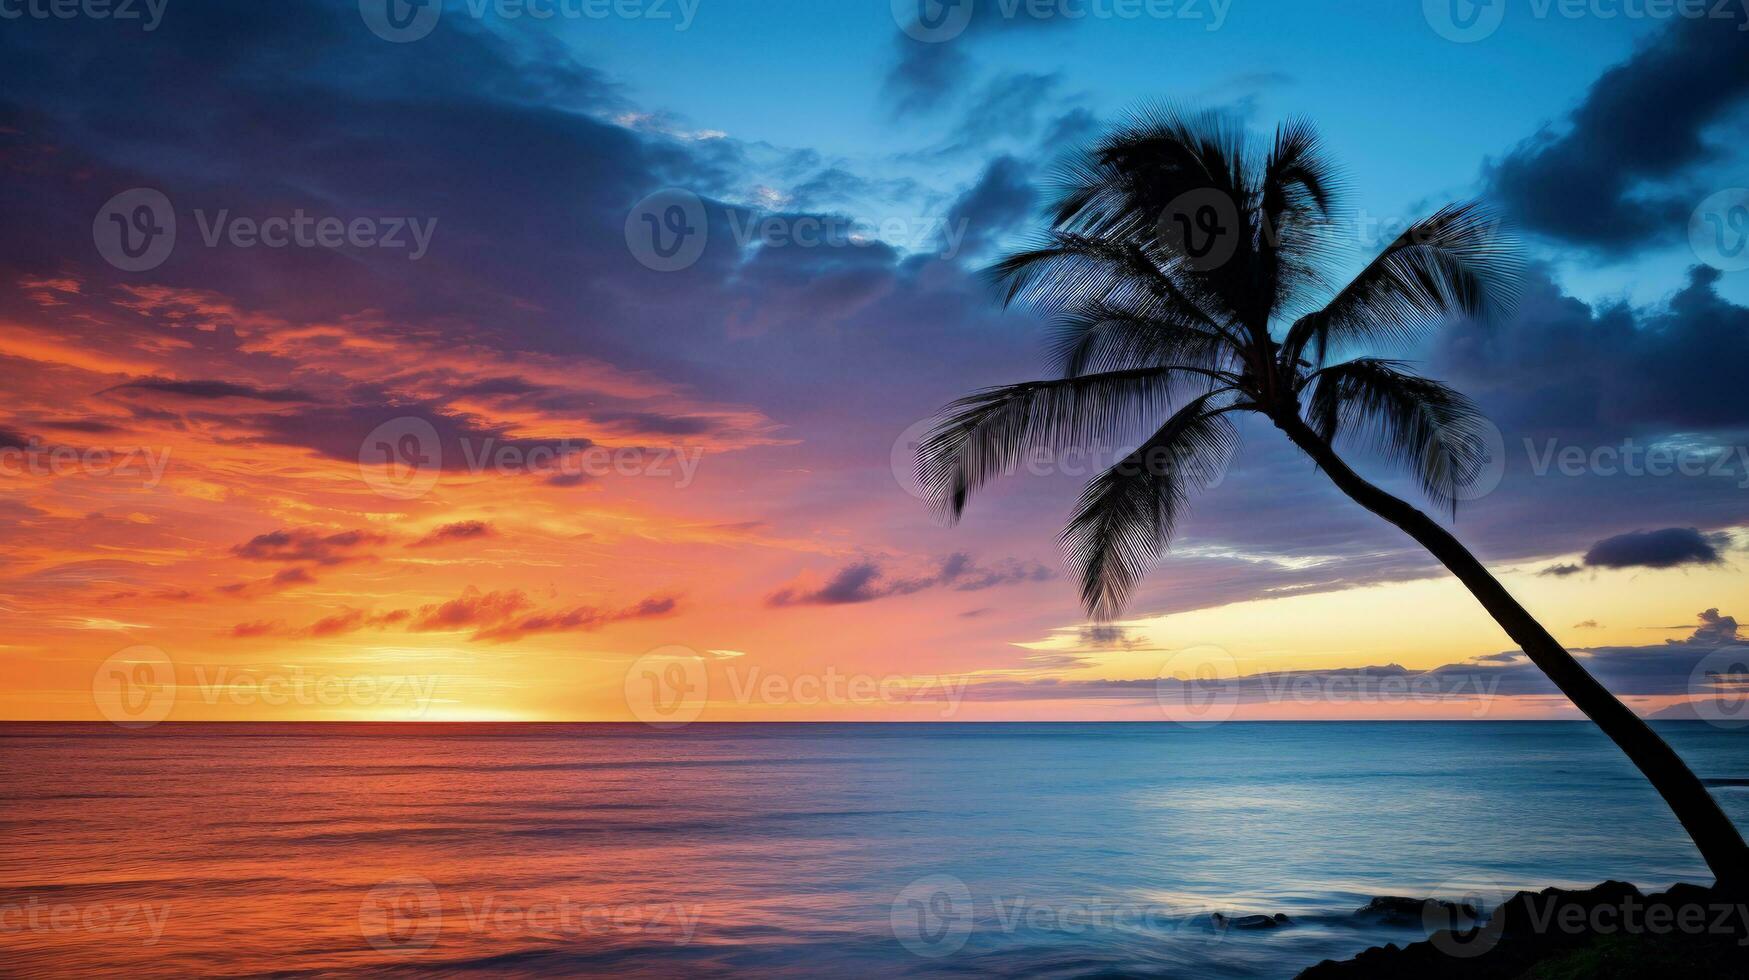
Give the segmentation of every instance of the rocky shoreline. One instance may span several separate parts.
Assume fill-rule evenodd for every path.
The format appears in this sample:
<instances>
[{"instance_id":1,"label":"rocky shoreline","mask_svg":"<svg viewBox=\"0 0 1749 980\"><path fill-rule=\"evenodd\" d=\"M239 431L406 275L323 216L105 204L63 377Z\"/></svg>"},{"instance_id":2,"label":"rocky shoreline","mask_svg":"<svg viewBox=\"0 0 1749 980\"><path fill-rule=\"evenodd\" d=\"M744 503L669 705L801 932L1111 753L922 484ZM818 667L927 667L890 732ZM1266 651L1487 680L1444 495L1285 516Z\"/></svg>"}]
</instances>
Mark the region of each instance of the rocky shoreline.
<instances>
[{"instance_id":1,"label":"rocky shoreline","mask_svg":"<svg viewBox=\"0 0 1749 980\"><path fill-rule=\"evenodd\" d=\"M1378 898L1355 914L1380 917L1406 924L1416 921L1450 925L1435 930L1427 940L1400 947L1394 944L1371 948L1346 961L1326 960L1300 973L1297 980L1363 980L1408 977L1424 980L1487 978L1623 978L1681 976L1749 976L1749 905L1716 889L1683 884L1649 897L1631 884L1609 881L1587 890L1549 889L1517 893L1483 919L1470 906L1395 898Z\"/></svg>"}]
</instances>

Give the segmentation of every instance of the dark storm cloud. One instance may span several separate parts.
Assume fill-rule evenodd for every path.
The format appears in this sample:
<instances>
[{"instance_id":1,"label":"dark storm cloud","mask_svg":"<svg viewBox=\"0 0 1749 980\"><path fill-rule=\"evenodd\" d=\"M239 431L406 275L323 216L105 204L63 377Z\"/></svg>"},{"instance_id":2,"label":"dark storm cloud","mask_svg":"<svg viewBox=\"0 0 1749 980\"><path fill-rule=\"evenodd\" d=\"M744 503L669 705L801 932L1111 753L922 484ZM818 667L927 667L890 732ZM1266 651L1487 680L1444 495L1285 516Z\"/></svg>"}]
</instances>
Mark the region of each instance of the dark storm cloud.
<instances>
[{"instance_id":1,"label":"dark storm cloud","mask_svg":"<svg viewBox=\"0 0 1749 980\"><path fill-rule=\"evenodd\" d=\"M1749 426L1749 388L1727 375L1726 366L1749 364L1749 307L1737 306L1717 294L1720 272L1706 265L1691 268L1687 283L1662 304L1640 309L1616 302L1592 306L1565 294L1544 269L1532 269L1516 315L1498 326L1455 326L1440 335L1435 365L1483 400L1492 415L1538 423L1539 427L1622 433L1630 428L1709 430Z\"/></svg>"},{"instance_id":2,"label":"dark storm cloud","mask_svg":"<svg viewBox=\"0 0 1749 980\"><path fill-rule=\"evenodd\" d=\"M1022 227L1032 211L1036 198L1036 189L1030 181L1026 166L1014 156L1002 155L987 166L975 185L953 204L948 213L947 227L960 233L959 251L967 256L976 255L986 247Z\"/></svg>"},{"instance_id":3,"label":"dark storm cloud","mask_svg":"<svg viewBox=\"0 0 1749 980\"><path fill-rule=\"evenodd\" d=\"M1745 51L1742 7L1733 3L1712 8L1724 16L1680 17L1653 42L1597 79L1560 131L1545 130L1522 142L1490 169L1491 190L1526 228L1560 239L1613 252L1625 252L1676 237L1704 193L1696 193L1689 178L1703 165L1720 160L1722 147L1707 142L1707 131L1749 95L1749 52Z\"/></svg>"},{"instance_id":4,"label":"dark storm cloud","mask_svg":"<svg viewBox=\"0 0 1749 980\"><path fill-rule=\"evenodd\" d=\"M1583 551L1602 537L1625 528L1694 527L1707 531L1740 523L1749 427L1749 387L1735 381L1738 366L1749 362L1749 310L1718 295L1718 271L1699 265L1689 271L1688 282L1664 301L1641 307L1615 302L1589 304L1564 293L1545 268L1532 268L1517 313L1500 324L1455 324L1437 335L1424 370L1470 394L1502 432L1507 468L1497 490L1459 510L1459 533L1498 561ZM1623 465L1655 447L1663 454L1681 453L1689 472L1657 476Z\"/></svg>"},{"instance_id":5,"label":"dark storm cloud","mask_svg":"<svg viewBox=\"0 0 1749 980\"><path fill-rule=\"evenodd\" d=\"M1714 564L1722 560L1718 549L1725 543L1716 536L1705 534L1694 528L1668 528L1659 530L1630 532L1599 541L1584 555L1586 566L1616 569L1636 567L1663 569L1692 564Z\"/></svg>"}]
</instances>

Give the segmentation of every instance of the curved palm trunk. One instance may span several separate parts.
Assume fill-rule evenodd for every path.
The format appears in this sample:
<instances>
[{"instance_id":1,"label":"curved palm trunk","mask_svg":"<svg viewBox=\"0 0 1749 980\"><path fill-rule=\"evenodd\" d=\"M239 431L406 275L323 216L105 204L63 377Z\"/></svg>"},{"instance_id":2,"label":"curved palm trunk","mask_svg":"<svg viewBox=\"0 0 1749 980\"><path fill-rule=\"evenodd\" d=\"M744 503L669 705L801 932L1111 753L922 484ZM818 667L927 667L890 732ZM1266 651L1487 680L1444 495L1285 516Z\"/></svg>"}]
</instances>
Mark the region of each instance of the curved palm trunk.
<instances>
[{"instance_id":1,"label":"curved palm trunk","mask_svg":"<svg viewBox=\"0 0 1749 980\"><path fill-rule=\"evenodd\" d=\"M1720 885L1738 894L1749 890L1749 846L1698 778L1662 738L1583 668L1508 592L1455 537L1421 511L1361 478L1299 416L1287 415L1271 419L1297 446L1307 453L1349 497L1417 540L1460 580L1536 666L1550 678L1562 693L1622 749L1662 796L1695 843Z\"/></svg>"}]
</instances>

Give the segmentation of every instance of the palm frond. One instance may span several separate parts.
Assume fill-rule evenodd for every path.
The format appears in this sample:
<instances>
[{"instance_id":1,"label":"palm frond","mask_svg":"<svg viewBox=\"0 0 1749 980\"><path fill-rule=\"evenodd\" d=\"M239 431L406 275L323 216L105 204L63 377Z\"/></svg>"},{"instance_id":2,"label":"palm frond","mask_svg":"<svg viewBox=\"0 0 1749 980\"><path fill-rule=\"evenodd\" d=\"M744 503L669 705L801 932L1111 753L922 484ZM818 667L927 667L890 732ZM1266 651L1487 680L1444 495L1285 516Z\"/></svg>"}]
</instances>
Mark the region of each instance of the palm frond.
<instances>
[{"instance_id":1,"label":"palm frond","mask_svg":"<svg viewBox=\"0 0 1749 980\"><path fill-rule=\"evenodd\" d=\"M1520 270L1515 243L1500 233L1497 220L1477 202L1448 205L1405 230L1322 309L1301 317L1291 328L1283 346L1289 360L1308 357L1321 364L1332 345L1368 341L1401 341L1411 339L1421 329L1458 314L1486 320L1500 314L1516 297Z\"/></svg>"},{"instance_id":2,"label":"palm frond","mask_svg":"<svg viewBox=\"0 0 1749 980\"><path fill-rule=\"evenodd\" d=\"M1237 444L1238 433L1215 402L1224 393L1214 392L1188 402L1137 449L1088 484L1081 495L1077 507L1062 536L1067 558L1079 569L1082 601L1090 616L1103 622L1117 617L1136 582L1164 551L1193 488L1205 487L1217 479Z\"/></svg>"},{"instance_id":3,"label":"palm frond","mask_svg":"<svg viewBox=\"0 0 1749 980\"><path fill-rule=\"evenodd\" d=\"M1452 387L1408 372L1400 362L1364 357L1322 369L1310 377L1315 386L1306 409L1306 421L1327 443L1342 434L1371 434L1377 449L1388 459L1406 468L1418 481L1425 494L1439 507L1455 510L1459 481L1484 461L1486 418L1475 404Z\"/></svg>"},{"instance_id":4,"label":"palm frond","mask_svg":"<svg viewBox=\"0 0 1749 980\"><path fill-rule=\"evenodd\" d=\"M947 408L940 423L918 449L917 476L929 499L949 521L960 518L970 492L1014 466L1023 453L1035 448L1085 444L1156 416L1168 407L1175 374L1170 368L1150 368L996 387L959 399Z\"/></svg>"},{"instance_id":5,"label":"palm frond","mask_svg":"<svg viewBox=\"0 0 1749 980\"><path fill-rule=\"evenodd\" d=\"M1238 355L1232 340L1197 311L1174 296L1157 296L1135 305L1102 300L1086 303L1060 318L1052 346L1053 358L1065 376L1177 364L1215 371L1231 368Z\"/></svg>"}]
</instances>

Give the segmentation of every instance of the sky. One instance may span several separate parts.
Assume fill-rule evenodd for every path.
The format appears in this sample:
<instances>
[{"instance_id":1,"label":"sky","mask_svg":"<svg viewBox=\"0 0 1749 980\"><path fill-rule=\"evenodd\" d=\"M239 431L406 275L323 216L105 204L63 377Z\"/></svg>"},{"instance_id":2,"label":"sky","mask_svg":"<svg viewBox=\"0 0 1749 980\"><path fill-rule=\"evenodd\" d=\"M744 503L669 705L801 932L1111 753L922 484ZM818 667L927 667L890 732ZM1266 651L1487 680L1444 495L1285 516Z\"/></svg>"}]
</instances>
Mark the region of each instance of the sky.
<instances>
[{"instance_id":1,"label":"sky","mask_svg":"<svg viewBox=\"0 0 1749 980\"><path fill-rule=\"evenodd\" d=\"M1055 166L1141 106L1170 105L1228 113L1261 139L1289 117L1315 122L1345 175L1341 268L1354 271L1409 222L1454 199L1483 199L1522 242L1527 281L1518 308L1496 324L1455 323L1397 353L1473 395L1500 431L1499 470L1460 507L1452 528L1537 616L1638 711L1657 717L1735 716L1749 495L1749 189L1749 22L1734 4L1541 3L1320 5L1252 0L925 1L501 0L232 3L185 0L57 6L0 1L0 497L0 718L94 720L892 720L1571 717L1573 713L1431 557L1341 495L1272 430L1245 427L1243 448L1116 625L1088 625L1056 542L1079 486L1141 434L1038 459L985 493L956 527L937 521L911 478L910 449L942 405L974 389L1042 376L1048 324L998 304L980 270L1039 231ZM1357 445L1339 447L1366 476L1408 496L1413 486Z\"/></svg>"}]
</instances>

